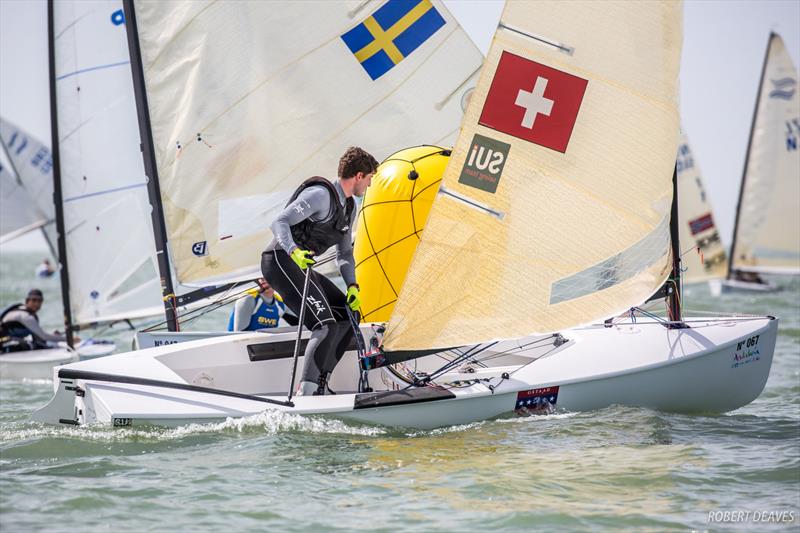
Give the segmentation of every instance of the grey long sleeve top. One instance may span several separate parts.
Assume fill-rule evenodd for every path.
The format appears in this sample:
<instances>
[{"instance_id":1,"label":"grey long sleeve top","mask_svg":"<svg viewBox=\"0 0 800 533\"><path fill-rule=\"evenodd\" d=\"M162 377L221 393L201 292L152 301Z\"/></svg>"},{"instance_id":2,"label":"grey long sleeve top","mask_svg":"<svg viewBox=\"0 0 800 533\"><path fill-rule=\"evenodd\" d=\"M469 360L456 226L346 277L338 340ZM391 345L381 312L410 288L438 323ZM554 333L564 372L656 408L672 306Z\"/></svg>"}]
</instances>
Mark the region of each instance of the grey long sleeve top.
<instances>
[{"instance_id":1,"label":"grey long sleeve top","mask_svg":"<svg viewBox=\"0 0 800 533\"><path fill-rule=\"evenodd\" d=\"M316 222L325 220L331 208L330 202L331 198L327 190L320 185L307 188L277 216L271 226L275 239L268 249L274 249L275 242L289 254L298 246L292 238L290 227L306 219ZM354 208L350 222L350 228L341 238L337 245L337 264L345 282L348 286L356 283L355 277L352 236L352 229L356 216L356 212ZM345 207L346 197L338 179L334 184L340 204ZM325 250L314 250L318 254L325 252Z\"/></svg>"},{"instance_id":2,"label":"grey long sleeve top","mask_svg":"<svg viewBox=\"0 0 800 533\"><path fill-rule=\"evenodd\" d=\"M42 341L53 342L66 341L66 335L50 334L44 331L34 317L22 310L16 310L10 312L4 317L3 322L18 322L26 327L33 335L35 337Z\"/></svg>"}]
</instances>

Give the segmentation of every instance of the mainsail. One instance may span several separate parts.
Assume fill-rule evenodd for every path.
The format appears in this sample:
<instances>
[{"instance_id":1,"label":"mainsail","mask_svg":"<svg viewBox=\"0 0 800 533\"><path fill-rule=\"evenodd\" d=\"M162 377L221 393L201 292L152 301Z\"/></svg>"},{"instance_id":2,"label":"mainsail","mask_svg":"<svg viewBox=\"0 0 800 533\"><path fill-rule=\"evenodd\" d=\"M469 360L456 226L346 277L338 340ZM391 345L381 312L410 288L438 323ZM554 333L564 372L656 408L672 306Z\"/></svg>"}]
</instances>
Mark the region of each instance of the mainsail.
<instances>
[{"instance_id":1,"label":"mainsail","mask_svg":"<svg viewBox=\"0 0 800 533\"><path fill-rule=\"evenodd\" d=\"M679 228L681 248L683 253L681 259L683 270L682 276L684 283L695 283L724 278L727 271L727 257L716 226L712 208L696 158L689 145L688 137L683 131L679 144L676 164L679 196L678 204L680 224Z\"/></svg>"},{"instance_id":2,"label":"mainsail","mask_svg":"<svg viewBox=\"0 0 800 533\"><path fill-rule=\"evenodd\" d=\"M54 225L53 186L52 157L49 148L31 135L9 121L0 118L0 137L8 158L8 163L16 177L14 181L21 185L28 197L14 196L29 203L11 208L22 207L30 213L37 221L44 219L45 223L42 227L43 233L51 251L55 255L55 251L57 238ZM7 193L3 190L4 199ZM0 208L5 209L5 204Z\"/></svg>"},{"instance_id":3,"label":"mainsail","mask_svg":"<svg viewBox=\"0 0 800 533\"><path fill-rule=\"evenodd\" d=\"M508 2L464 118L461 132L384 338L386 350L410 350L454 346L555 331L612 316L642 302L662 285L670 271L669 213L679 128L677 89L682 33L680 2L541 2Z\"/></svg>"},{"instance_id":4,"label":"mainsail","mask_svg":"<svg viewBox=\"0 0 800 533\"><path fill-rule=\"evenodd\" d=\"M762 273L800 274L800 210L797 205L800 194L800 100L798 94L798 73L780 36L772 32L769 39L756 106L740 192L730 260L730 275L738 270Z\"/></svg>"},{"instance_id":5,"label":"mainsail","mask_svg":"<svg viewBox=\"0 0 800 533\"><path fill-rule=\"evenodd\" d=\"M30 196L19 179L12 165L4 144L0 138L0 191L0 244L4 243L31 231L40 228L49 222L47 216L38 209L35 202Z\"/></svg>"},{"instance_id":6,"label":"mainsail","mask_svg":"<svg viewBox=\"0 0 800 533\"><path fill-rule=\"evenodd\" d=\"M380 159L408 144L453 142L462 117L462 101L479 69L483 57L442 4L435 0L352 1L284 2L278 10L272 2L186 2L136 1L135 12L152 136L171 257L178 282L203 286L258 274L259 253L271 239L269 225L297 185L309 176L323 174L333 179L340 154L350 145L361 145Z\"/></svg>"},{"instance_id":7,"label":"mainsail","mask_svg":"<svg viewBox=\"0 0 800 533\"><path fill-rule=\"evenodd\" d=\"M75 325L144 317L163 313L145 177L139 144L136 110L121 0L63 0L53 3L55 84L58 141L60 157L60 176L69 280L69 300Z\"/></svg>"}]
</instances>

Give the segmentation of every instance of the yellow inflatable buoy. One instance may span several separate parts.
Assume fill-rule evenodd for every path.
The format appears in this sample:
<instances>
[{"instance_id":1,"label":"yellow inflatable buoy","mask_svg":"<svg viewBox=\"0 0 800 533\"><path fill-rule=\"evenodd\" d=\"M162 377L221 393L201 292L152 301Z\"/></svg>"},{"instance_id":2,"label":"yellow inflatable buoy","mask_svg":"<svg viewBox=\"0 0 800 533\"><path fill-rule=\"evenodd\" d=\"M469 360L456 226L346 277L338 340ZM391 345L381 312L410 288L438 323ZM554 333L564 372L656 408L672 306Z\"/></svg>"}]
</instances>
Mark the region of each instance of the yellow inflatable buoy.
<instances>
[{"instance_id":1,"label":"yellow inflatable buoy","mask_svg":"<svg viewBox=\"0 0 800 533\"><path fill-rule=\"evenodd\" d=\"M388 157L379 167L365 195L358 218L354 251L356 266L356 278L360 287L362 316L365 321L374 322L388 321L403 283L449 159L450 150L434 146L420 146L402 150Z\"/></svg>"}]
</instances>

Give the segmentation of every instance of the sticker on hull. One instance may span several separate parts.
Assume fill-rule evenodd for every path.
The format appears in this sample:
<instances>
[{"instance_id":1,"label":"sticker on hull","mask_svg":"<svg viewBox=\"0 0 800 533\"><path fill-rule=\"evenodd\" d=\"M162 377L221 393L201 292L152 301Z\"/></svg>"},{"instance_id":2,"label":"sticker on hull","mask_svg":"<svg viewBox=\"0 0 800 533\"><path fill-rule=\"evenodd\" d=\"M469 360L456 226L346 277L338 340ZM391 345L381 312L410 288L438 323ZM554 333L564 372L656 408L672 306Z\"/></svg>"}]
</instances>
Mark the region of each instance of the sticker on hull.
<instances>
[{"instance_id":1,"label":"sticker on hull","mask_svg":"<svg viewBox=\"0 0 800 533\"><path fill-rule=\"evenodd\" d=\"M759 335L755 335L744 340L737 342L736 348L734 352L731 368L737 368L754 362L760 360L760 350L758 346Z\"/></svg>"},{"instance_id":2,"label":"sticker on hull","mask_svg":"<svg viewBox=\"0 0 800 533\"><path fill-rule=\"evenodd\" d=\"M520 391L517 395L515 411L518 415L545 414L553 412L556 406L559 390L558 386Z\"/></svg>"}]
</instances>

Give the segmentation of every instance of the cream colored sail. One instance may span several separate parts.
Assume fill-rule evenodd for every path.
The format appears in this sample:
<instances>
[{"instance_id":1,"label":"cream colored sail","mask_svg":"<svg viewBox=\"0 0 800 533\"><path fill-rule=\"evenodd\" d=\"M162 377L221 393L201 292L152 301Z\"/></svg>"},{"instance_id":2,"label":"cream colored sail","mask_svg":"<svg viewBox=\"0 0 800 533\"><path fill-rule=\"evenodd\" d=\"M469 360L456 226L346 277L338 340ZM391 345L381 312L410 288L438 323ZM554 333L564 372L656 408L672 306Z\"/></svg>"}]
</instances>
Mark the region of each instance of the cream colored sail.
<instances>
[{"instance_id":1,"label":"cream colored sail","mask_svg":"<svg viewBox=\"0 0 800 533\"><path fill-rule=\"evenodd\" d=\"M463 114L461 99L474 82L483 57L441 3L435 0L385 1L224 2L168 2L160 0L135 2L149 108L171 256L180 283L209 284L257 272L261 252L272 238L269 225L300 182L316 174L335 179L339 157L349 145L360 145L379 159L410 144L453 142Z\"/></svg>"},{"instance_id":2,"label":"cream colored sail","mask_svg":"<svg viewBox=\"0 0 800 533\"><path fill-rule=\"evenodd\" d=\"M642 302L661 286L669 272L669 217L679 125L677 87L682 37L681 4L677 2L540 2L508 2L462 124L462 129L384 339L387 351L452 346L554 331L606 318Z\"/></svg>"},{"instance_id":3,"label":"cream colored sail","mask_svg":"<svg viewBox=\"0 0 800 533\"><path fill-rule=\"evenodd\" d=\"M678 149L677 164L677 173L679 197L678 204L680 224L679 229L679 240L682 252L683 281L687 284L725 278L727 273L727 256L716 225L711 204L697 160L689 144L688 137L682 132Z\"/></svg>"},{"instance_id":4,"label":"cream colored sail","mask_svg":"<svg viewBox=\"0 0 800 533\"><path fill-rule=\"evenodd\" d=\"M732 251L731 271L742 270L766 273L800 274L800 101L797 70L780 36L773 33L770 37L765 65L761 83L744 175Z\"/></svg>"}]
</instances>

